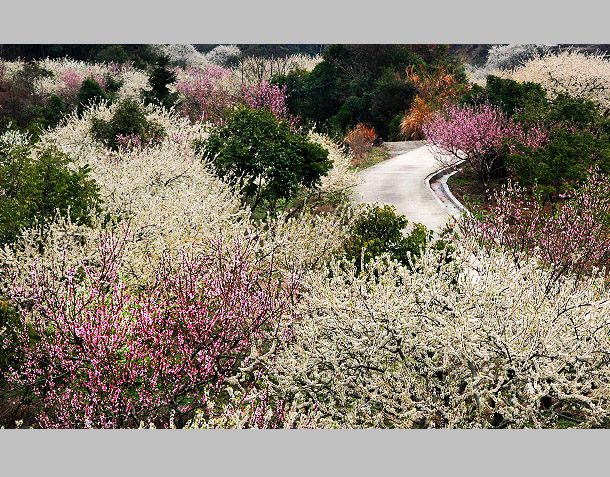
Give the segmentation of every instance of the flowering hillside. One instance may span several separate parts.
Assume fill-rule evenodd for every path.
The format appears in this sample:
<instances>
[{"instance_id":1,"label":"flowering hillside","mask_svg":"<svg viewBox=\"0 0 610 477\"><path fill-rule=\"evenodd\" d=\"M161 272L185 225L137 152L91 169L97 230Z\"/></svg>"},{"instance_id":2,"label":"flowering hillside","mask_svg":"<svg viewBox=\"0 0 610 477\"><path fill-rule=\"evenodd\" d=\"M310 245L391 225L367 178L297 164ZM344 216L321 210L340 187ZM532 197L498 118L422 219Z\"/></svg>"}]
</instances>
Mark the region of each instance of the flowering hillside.
<instances>
[{"instance_id":1,"label":"flowering hillside","mask_svg":"<svg viewBox=\"0 0 610 477\"><path fill-rule=\"evenodd\" d=\"M236 46L218 46L203 55L190 45L156 46L163 55L144 68L127 62L52 59L0 62L0 426L54 428L541 428L610 426L610 297L606 269L610 259L610 127L606 119L605 58L571 53L536 57L477 86L467 82L462 66L451 63L440 45L332 45L319 57L289 56L284 59L244 57ZM489 189L488 202L471 208L452 231L434 232L407 220L388 204L354 205L350 192L360 180L353 163L365 163L383 134L398 134L406 116L409 129L425 136L443 161L464 159L479 186Z\"/></svg>"}]
</instances>

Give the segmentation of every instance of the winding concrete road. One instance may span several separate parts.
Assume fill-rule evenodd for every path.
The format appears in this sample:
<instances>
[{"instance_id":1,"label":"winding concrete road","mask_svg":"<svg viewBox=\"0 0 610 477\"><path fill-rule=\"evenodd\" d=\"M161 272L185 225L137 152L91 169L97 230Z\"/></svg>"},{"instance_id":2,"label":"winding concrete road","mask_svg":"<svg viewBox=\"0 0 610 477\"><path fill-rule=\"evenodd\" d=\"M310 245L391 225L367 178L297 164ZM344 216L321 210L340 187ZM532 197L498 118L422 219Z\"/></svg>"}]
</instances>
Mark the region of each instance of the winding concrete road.
<instances>
[{"instance_id":1,"label":"winding concrete road","mask_svg":"<svg viewBox=\"0 0 610 477\"><path fill-rule=\"evenodd\" d=\"M439 231L449 220L455 210L447 208L443 203L443 194L437 189L436 195L430 187L426 179L440 168L433 155L424 144L412 150L398 155L360 172L362 182L354 190L354 198L357 203L370 203L379 202L395 206L397 213L405 215L409 222L419 222L429 228ZM390 151L400 148L400 143L390 144Z\"/></svg>"}]
</instances>

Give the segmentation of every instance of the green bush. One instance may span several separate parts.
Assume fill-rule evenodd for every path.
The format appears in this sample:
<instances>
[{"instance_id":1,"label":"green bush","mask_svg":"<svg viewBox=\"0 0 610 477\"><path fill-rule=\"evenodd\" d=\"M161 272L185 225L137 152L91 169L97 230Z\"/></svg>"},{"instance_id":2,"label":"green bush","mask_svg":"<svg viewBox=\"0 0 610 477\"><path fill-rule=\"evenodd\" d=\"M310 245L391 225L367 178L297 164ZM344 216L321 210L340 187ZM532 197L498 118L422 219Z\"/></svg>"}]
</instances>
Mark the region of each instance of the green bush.
<instances>
[{"instance_id":1,"label":"green bush","mask_svg":"<svg viewBox=\"0 0 610 477\"><path fill-rule=\"evenodd\" d=\"M382 206L374 205L366 208L353 225L343 245L343 253L347 259L354 260L359 271L372 259L385 253L389 254L390 258L397 260L405 265L409 265L409 257L419 257L422 248L431 241L431 233L423 224L415 224L409 235L404 235L402 231L407 226L408 221L404 215L397 215L394 206L386 205Z\"/></svg>"},{"instance_id":2,"label":"green bush","mask_svg":"<svg viewBox=\"0 0 610 477\"><path fill-rule=\"evenodd\" d=\"M287 75L274 78L275 83L287 86L287 94L288 98L287 105L292 114L320 125L333 116L337 114L345 99L343 91L344 87L341 80L341 74L338 69L326 62L321 62L309 73L302 70L293 71Z\"/></svg>"},{"instance_id":3,"label":"green bush","mask_svg":"<svg viewBox=\"0 0 610 477\"><path fill-rule=\"evenodd\" d=\"M65 102L61 96L57 94L52 94L49 98L42 112L42 116L45 121L46 125L53 127L57 125L63 118L67 113L67 108Z\"/></svg>"},{"instance_id":4,"label":"green bush","mask_svg":"<svg viewBox=\"0 0 610 477\"><path fill-rule=\"evenodd\" d=\"M154 139L161 139L164 134L163 128L159 125L147 119L144 109L138 102L132 99L128 99L120 102L109 122L99 118L92 118L92 126L90 131L94 138L101 142L108 148L116 151L119 150L120 144L118 136L127 136L136 135L140 137L143 145Z\"/></svg>"},{"instance_id":5,"label":"green bush","mask_svg":"<svg viewBox=\"0 0 610 477\"><path fill-rule=\"evenodd\" d=\"M370 111L372 122L379 136L387 140L394 140L398 138L399 126L397 129L393 123L394 119L398 114L402 118L411 105L417 92L415 87L411 82L407 82L391 70L386 70L377 83L371 94L371 111Z\"/></svg>"},{"instance_id":6,"label":"green bush","mask_svg":"<svg viewBox=\"0 0 610 477\"><path fill-rule=\"evenodd\" d=\"M401 125L405 115L401 113L394 116L390 122L388 128L388 132L387 141L401 141L404 137L401 131Z\"/></svg>"},{"instance_id":7,"label":"green bush","mask_svg":"<svg viewBox=\"0 0 610 477\"><path fill-rule=\"evenodd\" d=\"M498 107L509 117L513 116L518 111L525 112L529 115L538 116L545 108L547 104L546 93L540 84L528 82L520 83L510 79L505 79L490 75L487 78L486 86L473 85L472 89L461 98L461 102L468 104L475 104L486 102Z\"/></svg>"},{"instance_id":8,"label":"green bush","mask_svg":"<svg viewBox=\"0 0 610 477\"><path fill-rule=\"evenodd\" d=\"M229 115L225 123L217 127L205 142L196 142L195 147L197 153L212 163L218 176L239 187L246 199L250 200L254 211L258 205L265 203L273 210L278 199L288 199L294 196L300 186L315 187L332 166L332 162L328 158L328 151L311 141L302 134L291 130L290 125L284 121L277 121L272 112L267 108L255 110L243 108L236 110Z\"/></svg>"},{"instance_id":9,"label":"green bush","mask_svg":"<svg viewBox=\"0 0 610 477\"><path fill-rule=\"evenodd\" d=\"M122 45L108 45L103 47L95 54L94 58L96 62L110 63L111 62L122 64L126 63L129 59L129 56Z\"/></svg>"},{"instance_id":10,"label":"green bush","mask_svg":"<svg viewBox=\"0 0 610 477\"><path fill-rule=\"evenodd\" d=\"M552 124L569 124L578 129L586 129L588 128L595 129L603 120L596 105L591 101L583 98L573 98L563 93L559 93L556 98L551 101L550 107L545 119Z\"/></svg>"},{"instance_id":11,"label":"green bush","mask_svg":"<svg viewBox=\"0 0 610 477\"><path fill-rule=\"evenodd\" d=\"M78 93L78 99L79 103L77 109L79 115L90 105L99 103L107 99L107 96L99 84L94 78L90 77L83 80Z\"/></svg>"},{"instance_id":12,"label":"green bush","mask_svg":"<svg viewBox=\"0 0 610 477\"><path fill-rule=\"evenodd\" d=\"M372 124L371 109L371 95L366 93L361 96L351 95L353 96L348 97L339 110L337 114L329 119L329 125L332 127L336 127L344 132L360 123Z\"/></svg>"},{"instance_id":13,"label":"green bush","mask_svg":"<svg viewBox=\"0 0 610 477\"><path fill-rule=\"evenodd\" d=\"M42 226L55 217L56 213L68 214L75 223L90 224L90 212L96 208L99 201L98 188L94 181L88 177L89 169L86 165L75 170L71 165L72 159L53 148L43 149L34 159L31 148L23 146L0 150L0 244L7 244L15 241L24 228L32 227L37 223Z\"/></svg>"},{"instance_id":14,"label":"green bush","mask_svg":"<svg viewBox=\"0 0 610 477\"><path fill-rule=\"evenodd\" d=\"M564 129L560 129L554 133L550 142L543 148L532 150L524 150L520 153L509 155L507 159L507 166L518 182L524 187L531 188L534 184L538 184L540 192L547 196L555 196L568 190L587 177L589 167L598 166L602 172L610 172L610 139L606 136L597 136L589 132L572 132Z\"/></svg>"}]
</instances>

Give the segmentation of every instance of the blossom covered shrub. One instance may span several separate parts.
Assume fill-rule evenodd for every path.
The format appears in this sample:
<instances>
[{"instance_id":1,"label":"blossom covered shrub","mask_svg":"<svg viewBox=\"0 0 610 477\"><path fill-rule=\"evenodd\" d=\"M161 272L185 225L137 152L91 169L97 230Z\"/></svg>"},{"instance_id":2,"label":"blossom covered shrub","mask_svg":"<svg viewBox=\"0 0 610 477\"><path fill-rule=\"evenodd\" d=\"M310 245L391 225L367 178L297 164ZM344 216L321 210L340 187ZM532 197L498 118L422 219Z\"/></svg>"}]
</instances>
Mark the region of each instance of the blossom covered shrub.
<instances>
[{"instance_id":1,"label":"blossom covered shrub","mask_svg":"<svg viewBox=\"0 0 610 477\"><path fill-rule=\"evenodd\" d=\"M510 78L520 82L531 82L540 84L552 99L559 93L564 93L574 98L592 100L602 112L610 111L610 59L603 53L591 54L575 50L566 50L559 52L547 51L533 55L529 60L511 70L497 72L499 76Z\"/></svg>"},{"instance_id":2,"label":"blossom covered shrub","mask_svg":"<svg viewBox=\"0 0 610 477\"><path fill-rule=\"evenodd\" d=\"M263 80L262 82L248 86L242 84L242 96L243 100L248 107L252 109L257 109L268 108L274 115L278 121L287 121L293 129L296 128L298 118L292 116L289 112L286 103L287 85L279 86L281 85L273 84Z\"/></svg>"},{"instance_id":3,"label":"blossom covered shrub","mask_svg":"<svg viewBox=\"0 0 610 477\"><path fill-rule=\"evenodd\" d=\"M216 122L220 121L232 106L233 102L234 92L228 79L231 73L229 69L216 66L212 66L203 70L191 68L184 70L178 70L178 76L175 88L185 97L182 106L183 112L193 121L209 121Z\"/></svg>"},{"instance_id":4,"label":"blossom covered shrub","mask_svg":"<svg viewBox=\"0 0 610 477\"><path fill-rule=\"evenodd\" d=\"M100 85L106 94L116 93L117 99L138 98L141 91L150 89L147 83L147 77L146 73L136 68L129 62L122 64L111 63L105 64L73 60L68 58L56 59L46 59L30 63L47 72L35 86L36 94L43 98L47 98L54 94L59 94L72 107L76 106L78 91L84 79L92 78ZM7 63L6 79L13 80L28 63L16 61Z\"/></svg>"},{"instance_id":5,"label":"blossom covered shrub","mask_svg":"<svg viewBox=\"0 0 610 477\"><path fill-rule=\"evenodd\" d=\"M66 282L57 282L52 272L33 267L32 272L32 313L24 313L22 322L33 327L36 337L23 331L18 337L18 351L24 354L23 364L8 377L11 384L30 387L40 408L38 423L44 427L137 427L141 421L168 423L170 410L178 421L217 396L226 380L241 366L249 366L249 355L264 352L276 336L286 339L289 335L289 317L282 319L289 310L289 299L295 294L295 282L278 283L271 269L258 270L246 260L246 254L237 247L234 255L218 243L213 254L205 256L184 255L181 261L163 260L155 270L155 283L136 294L128 290L117 272L117 262L121 260L121 238L102 234L99 244L99 266L93 270L83 263L81 270L73 270ZM14 288L12 298L22 300L21 290Z\"/></svg>"},{"instance_id":6,"label":"blossom covered shrub","mask_svg":"<svg viewBox=\"0 0 610 477\"><path fill-rule=\"evenodd\" d=\"M483 86L489 76L498 74L498 71L505 70L509 70L525 62L537 53L544 51L551 45L519 44L508 44L506 45L493 45L487 52L487 56L484 64L480 66L466 65L466 72L471 83Z\"/></svg>"},{"instance_id":7,"label":"blossom covered shrub","mask_svg":"<svg viewBox=\"0 0 610 477\"><path fill-rule=\"evenodd\" d=\"M368 273L358 273L355 268L331 262L328 274L318 274L307 283L308 300L303 303L302 319L295 323L295 341L283 347L280 357L271 365L270 388L289 402L293 395L301 408L333 421L336 427L353 428L386 427L407 428L504 428L575 426L580 427L608 426L610 414L610 382L607 335L610 324L608 293L603 280L575 281L569 277L549 288L550 272L540 268L535 260L526 260L517 266L506 253L478 248L466 240L457 244L452 261L447 264L444 254L428 248L412 270L380 258L367 266Z\"/></svg>"},{"instance_id":8,"label":"blossom covered shrub","mask_svg":"<svg viewBox=\"0 0 610 477\"><path fill-rule=\"evenodd\" d=\"M548 141L548 130L538 125L523 125L507 117L499 110L488 104L473 105L454 105L447 107L444 111L435 113L422 127L436 157L442 163L454 163L464 158L477 174L482 184L486 186L493 174L496 174L505 167L504 160L507 152L515 150L515 143L532 148L543 147Z\"/></svg>"},{"instance_id":9,"label":"blossom covered shrub","mask_svg":"<svg viewBox=\"0 0 610 477\"><path fill-rule=\"evenodd\" d=\"M247 83L239 82L233 77L230 69L215 66L211 66L205 69L188 68L184 70L178 70L178 80L176 84L177 91L183 95L182 110L192 121L210 121L214 123L222 122L229 113L237 107L244 106L254 109L268 108L272 111L278 120L287 120L295 127L297 119L291 116L286 105L286 87L270 83L265 80L255 83Z\"/></svg>"},{"instance_id":10,"label":"blossom covered shrub","mask_svg":"<svg viewBox=\"0 0 610 477\"><path fill-rule=\"evenodd\" d=\"M328 156L332 163L332 168L321 178L320 187L320 191L325 194L343 194L360 182L360 178L358 174L352 166L354 161L352 152L347 152L335 141L328 136L311 130L307 135L309 140L318 144L329 152Z\"/></svg>"},{"instance_id":11,"label":"blossom covered shrub","mask_svg":"<svg viewBox=\"0 0 610 477\"><path fill-rule=\"evenodd\" d=\"M147 120L160 125L166 132L161 141L142 148L110 150L91 136L90 131L94 117L109 122L119 104L94 106L81 117L70 115L67 122L41 136L41 147L56 147L72 159L77 167L90 166L90 176L99 187L100 203L103 209L102 218L92 218L91 228L60 219L47 224L44 245L40 250L40 235L37 229L24 230L18 243L0 250L0 262L6 267L0 267L0 293L5 293L7 284L16 281L25 286L28 282L31 265L36 261L45 268L56 270L59 275L64 275L67 268L76 267L83 260L91 261L96 252L97 231L106 226L103 219L128 221L132 232L125 246L125 261L120 265L122 275L135 284L152 281L150 260L158 260L164 251L176 253L183 248L193 248L201 252L209 252L208 245L211 239L222 237L228 243L237 238L260 236L261 254L269 253L276 247L286 251L286 261L301 264L303 268L317 268L336 245L336 235L344 230L343 219L326 215L316 216L306 212L286 221L282 214L259 225L250 224L250 209L242 207L236 190L217 177L210 166L194 153L192 143L206 140L209 133L202 123L191 123L187 118L151 105L144 108ZM321 179L319 191L323 194L343 194L358 182L358 175L349 167L350 158L327 136L310 131L308 138L328 151L332 167ZM19 144L21 136L12 138Z\"/></svg>"},{"instance_id":12,"label":"blossom covered shrub","mask_svg":"<svg viewBox=\"0 0 610 477\"><path fill-rule=\"evenodd\" d=\"M594 268L607 267L610 257L610 182L607 176L593 170L583 183L577 188L561 196L565 202L550 212L535 189L533 194L528 194L524 188L511 182L494 192L492 204L484 213L465 216L462 221L463 230L488 246L498 246L508 251L518 264L526 257L537 257L550 268L551 278L556 279L568 273L578 276L592 272Z\"/></svg>"}]
</instances>

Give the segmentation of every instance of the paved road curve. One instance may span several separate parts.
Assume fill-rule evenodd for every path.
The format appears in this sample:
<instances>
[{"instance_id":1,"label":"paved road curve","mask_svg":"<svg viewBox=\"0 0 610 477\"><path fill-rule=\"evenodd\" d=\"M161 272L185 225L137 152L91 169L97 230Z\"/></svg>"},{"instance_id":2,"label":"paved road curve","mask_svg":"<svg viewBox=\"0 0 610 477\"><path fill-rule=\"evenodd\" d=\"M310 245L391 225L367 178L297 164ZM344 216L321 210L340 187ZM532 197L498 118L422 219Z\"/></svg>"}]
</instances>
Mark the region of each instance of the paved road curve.
<instances>
[{"instance_id":1,"label":"paved road curve","mask_svg":"<svg viewBox=\"0 0 610 477\"><path fill-rule=\"evenodd\" d=\"M409 152L399 155L362 171L360 175L363 182L354 189L354 198L357 202L364 203L380 202L396 206L397 213L405 215L410 222L418 222L438 231L449 221L449 213L432 192L425 182L426 177L438 170L439 166L431 153L425 145Z\"/></svg>"}]
</instances>

